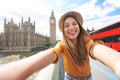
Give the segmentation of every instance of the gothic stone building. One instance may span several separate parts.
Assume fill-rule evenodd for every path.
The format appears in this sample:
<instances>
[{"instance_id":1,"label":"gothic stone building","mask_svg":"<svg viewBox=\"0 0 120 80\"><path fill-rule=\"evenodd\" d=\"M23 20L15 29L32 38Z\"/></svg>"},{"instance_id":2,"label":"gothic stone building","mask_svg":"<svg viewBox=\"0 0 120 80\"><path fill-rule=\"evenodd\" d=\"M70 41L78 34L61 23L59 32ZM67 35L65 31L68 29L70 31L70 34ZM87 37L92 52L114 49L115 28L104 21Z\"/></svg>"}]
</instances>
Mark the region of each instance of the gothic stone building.
<instances>
[{"instance_id":1,"label":"gothic stone building","mask_svg":"<svg viewBox=\"0 0 120 80\"><path fill-rule=\"evenodd\" d=\"M49 42L49 37L45 36L35 33L35 20L33 25L30 21L30 17L29 16L28 21L23 22L23 18L21 19L21 23L18 24L20 25L15 24L12 18L10 22L5 21L7 20L5 18L4 21L4 33L1 33L0 36L0 49L3 51L30 51L35 48L45 46L46 42Z\"/></svg>"}]
</instances>

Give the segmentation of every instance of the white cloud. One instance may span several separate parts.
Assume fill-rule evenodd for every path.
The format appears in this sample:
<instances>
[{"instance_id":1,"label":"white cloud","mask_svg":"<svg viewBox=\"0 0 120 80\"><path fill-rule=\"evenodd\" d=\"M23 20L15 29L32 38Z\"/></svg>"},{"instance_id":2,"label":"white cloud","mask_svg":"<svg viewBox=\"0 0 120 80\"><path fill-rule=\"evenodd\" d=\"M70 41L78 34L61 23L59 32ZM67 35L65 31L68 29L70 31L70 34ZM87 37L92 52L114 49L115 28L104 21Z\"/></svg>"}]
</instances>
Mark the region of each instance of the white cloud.
<instances>
[{"instance_id":1,"label":"white cloud","mask_svg":"<svg viewBox=\"0 0 120 80\"><path fill-rule=\"evenodd\" d=\"M80 12L82 16L83 16L85 20L92 19L94 19L96 17L103 17L110 13L111 12L115 11L117 6L118 7L120 7L120 6L118 6L118 2L120 5L120 0L114 0L110 1L112 0L107 0L101 5L102 4L98 5L95 4L97 0L92 0L90 1L85 3L81 5L74 8L74 10Z\"/></svg>"},{"instance_id":2,"label":"white cloud","mask_svg":"<svg viewBox=\"0 0 120 80\"><path fill-rule=\"evenodd\" d=\"M95 0L91 0L91 2L86 2L86 3L76 7L75 9L74 7L74 10L80 12L81 14L84 18L85 19L90 19L95 17L100 10L100 6L96 6L95 3L96 1Z\"/></svg>"},{"instance_id":3,"label":"white cloud","mask_svg":"<svg viewBox=\"0 0 120 80\"><path fill-rule=\"evenodd\" d=\"M62 6L68 3L69 0L55 0L55 2L58 6Z\"/></svg>"},{"instance_id":4,"label":"white cloud","mask_svg":"<svg viewBox=\"0 0 120 80\"><path fill-rule=\"evenodd\" d=\"M106 1L102 4L107 5L111 5L117 8L120 8L120 0L104 0Z\"/></svg>"},{"instance_id":5,"label":"white cloud","mask_svg":"<svg viewBox=\"0 0 120 80\"><path fill-rule=\"evenodd\" d=\"M105 0L103 4L101 5L101 9L99 13L98 14L99 17L101 17L105 16L110 13L114 11L118 8L120 8L120 4L119 6L120 2L120 0ZM103 8L102 9L102 7L103 7Z\"/></svg>"},{"instance_id":6,"label":"white cloud","mask_svg":"<svg viewBox=\"0 0 120 80\"><path fill-rule=\"evenodd\" d=\"M106 26L113 23L120 21L120 15L115 15L117 16L108 16L101 18L99 18L99 19L86 22L85 23L84 25L83 25L86 30L87 28L90 29L94 28L96 30Z\"/></svg>"},{"instance_id":7,"label":"white cloud","mask_svg":"<svg viewBox=\"0 0 120 80\"><path fill-rule=\"evenodd\" d=\"M74 10L80 12L83 17L84 21L84 25L83 25L86 30L88 26L89 29L92 29L93 26L96 30L97 29L101 28L107 25L115 22L120 20L120 15L110 16L108 16L108 14L115 11L117 6L118 7L120 7L116 4L120 3L120 0L118 1L119 0L114 0L110 1L112 0L107 0L102 4L97 5L95 4L97 0L92 0L90 1L85 3L74 8Z\"/></svg>"},{"instance_id":8,"label":"white cloud","mask_svg":"<svg viewBox=\"0 0 120 80\"><path fill-rule=\"evenodd\" d=\"M110 13L111 12L115 11L115 7L111 6L107 6L102 9L100 9L97 15L99 17L103 17Z\"/></svg>"}]
</instances>

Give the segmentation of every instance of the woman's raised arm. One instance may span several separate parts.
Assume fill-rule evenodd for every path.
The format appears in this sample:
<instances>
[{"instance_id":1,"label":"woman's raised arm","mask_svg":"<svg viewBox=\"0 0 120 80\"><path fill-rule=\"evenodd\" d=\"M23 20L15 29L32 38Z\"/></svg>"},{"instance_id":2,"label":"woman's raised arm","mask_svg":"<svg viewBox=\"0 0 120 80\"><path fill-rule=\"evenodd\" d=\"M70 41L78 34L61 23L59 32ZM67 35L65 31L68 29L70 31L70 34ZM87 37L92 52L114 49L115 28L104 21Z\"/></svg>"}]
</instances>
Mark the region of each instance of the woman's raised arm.
<instances>
[{"instance_id":1,"label":"woman's raised arm","mask_svg":"<svg viewBox=\"0 0 120 80\"><path fill-rule=\"evenodd\" d=\"M120 52L117 51L113 49L103 45L99 44L95 44L92 51L93 56L98 60L107 66L111 69L120 77Z\"/></svg>"},{"instance_id":2,"label":"woman's raised arm","mask_svg":"<svg viewBox=\"0 0 120 80\"><path fill-rule=\"evenodd\" d=\"M19 60L18 61L12 62L5 64L1 64L0 67L0 80L24 80L29 76L35 72L45 67L56 60L56 54L51 50L53 49L47 49L49 50L42 51L32 56Z\"/></svg>"}]
</instances>

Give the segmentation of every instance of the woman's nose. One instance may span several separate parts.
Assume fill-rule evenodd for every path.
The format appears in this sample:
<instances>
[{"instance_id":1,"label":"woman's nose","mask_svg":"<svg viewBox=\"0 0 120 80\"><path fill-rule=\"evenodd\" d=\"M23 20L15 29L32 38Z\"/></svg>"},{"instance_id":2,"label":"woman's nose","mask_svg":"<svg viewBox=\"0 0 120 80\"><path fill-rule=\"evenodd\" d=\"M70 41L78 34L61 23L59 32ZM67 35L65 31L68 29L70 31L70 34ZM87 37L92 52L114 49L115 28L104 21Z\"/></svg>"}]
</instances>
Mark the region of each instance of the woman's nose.
<instances>
[{"instance_id":1,"label":"woman's nose","mask_svg":"<svg viewBox=\"0 0 120 80\"><path fill-rule=\"evenodd\" d=\"M69 29L74 29L74 27L75 26L71 25L70 24Z\"/></svg>"}]
</instances>

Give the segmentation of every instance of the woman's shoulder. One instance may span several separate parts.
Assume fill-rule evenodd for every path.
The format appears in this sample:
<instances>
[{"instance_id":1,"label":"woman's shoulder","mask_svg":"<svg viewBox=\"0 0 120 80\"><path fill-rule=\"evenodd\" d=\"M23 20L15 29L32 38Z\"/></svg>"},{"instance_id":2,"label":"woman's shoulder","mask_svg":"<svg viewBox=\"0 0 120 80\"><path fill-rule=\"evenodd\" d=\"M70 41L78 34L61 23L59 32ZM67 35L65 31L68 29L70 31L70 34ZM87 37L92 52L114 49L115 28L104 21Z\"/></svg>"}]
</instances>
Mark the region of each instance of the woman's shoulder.
<instances>
[{"instance_id":1,"label":"woman's shoulder","mask_svg":"<svg viewBox=\"0 0 120 80\"><path fill-rule=\"evenodd\" d=\"M86 48L89 49L94 43L94 42L91 38L86 44Z\"/></svg>"},{"instance_id":2,"label":"woman's shoulder","mask_svg":"<svg viewBox=\"0 0 120 80\"><path fill-rule=\"evenodd\" d=\"M62 40L60 40L56 43L59 44L64 45L64 41Z\"/></svg>"},{"instance_id":3,"label":"woman's shoulder","mask_svg":"<svg viewBox=\"0 0 120 80\"><path fill-rule=\"evenodd\" d=\"M64 48L65 48L65 44L63 40L61 40L56 43L57 48L58 46Z\"/></svg>"}]
</instances>

